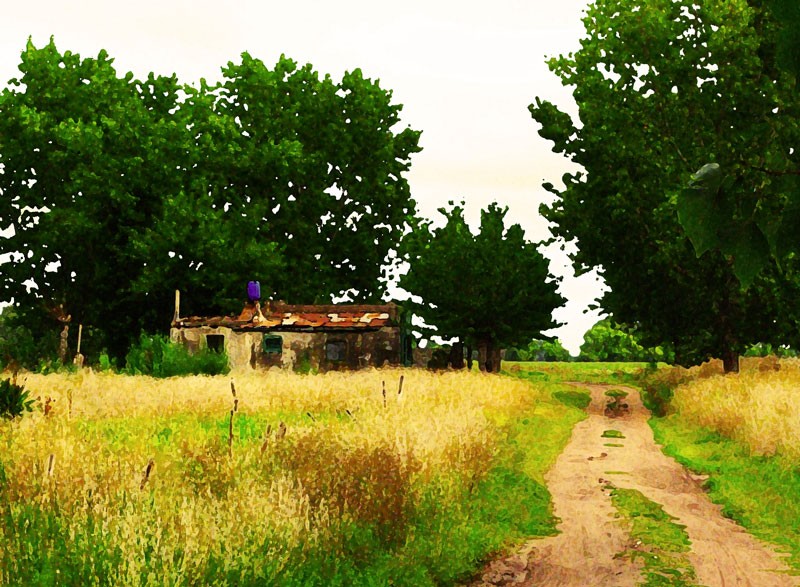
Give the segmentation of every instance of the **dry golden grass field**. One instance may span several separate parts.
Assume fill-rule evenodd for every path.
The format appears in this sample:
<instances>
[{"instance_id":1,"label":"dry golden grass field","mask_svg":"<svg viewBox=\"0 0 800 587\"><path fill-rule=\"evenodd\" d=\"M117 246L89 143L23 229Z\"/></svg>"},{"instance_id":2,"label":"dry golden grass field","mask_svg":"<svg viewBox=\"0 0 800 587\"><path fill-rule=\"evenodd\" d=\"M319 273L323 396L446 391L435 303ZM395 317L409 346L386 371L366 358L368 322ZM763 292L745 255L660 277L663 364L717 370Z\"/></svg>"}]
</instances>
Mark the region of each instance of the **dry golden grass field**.
<instances>
[{"instance_id":1,"label":"dry golden grass field","mask_svg":"<svg viewBox=\"0 0 800 587\"><path fill-rule=\"evenodd\" d=\"M387 577L400 577L400 583L424 585L451 581L474 570L480 558L503 546L510 536L552 532L548 496L540 477L548 462L529 463L517 448L515 438L543 432L562 422L557 434L549 433L549 459L553 460L580 411L553 401L545 386L534 387L522 380L476 373L433 373L411 369L305 375L276 372L230 376L157 379L80 371L76 374L18 376L42 408L21 419L0 422L0 583L108 585L244 585L383 584ZM519 504L497 504L500 492Z\"/></svg>"},{"instance_id":2,"label":"dry golden grass field","mask_svg":"<svg viewBox=\"0 0 800 587\"><path fill-rule=\"evenodd\" d=\"M671 403L672 410L679 413L685 423L710 429L746 445L754 455L768 455L779 454L800 463L800 359L777 359L771 358L742 358L741 373L734 375L723 376L719 360L689 370L676 368L664 373L664 378L670 386L675 386L675 393Z\"/></svg>"}]
</instances>

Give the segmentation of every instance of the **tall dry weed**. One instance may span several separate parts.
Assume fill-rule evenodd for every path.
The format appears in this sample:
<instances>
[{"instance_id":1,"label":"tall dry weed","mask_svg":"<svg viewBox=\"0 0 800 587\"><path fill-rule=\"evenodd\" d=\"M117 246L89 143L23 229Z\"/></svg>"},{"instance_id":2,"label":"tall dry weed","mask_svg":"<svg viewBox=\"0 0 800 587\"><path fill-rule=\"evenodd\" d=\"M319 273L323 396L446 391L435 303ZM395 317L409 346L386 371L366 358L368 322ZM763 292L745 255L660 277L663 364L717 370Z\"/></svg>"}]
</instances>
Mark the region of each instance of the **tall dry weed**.
<instances>
[{"instance_id":1,"label":"tall dry weed","mask_svg":"<svg viewBox=\"0 0 800 587\"><path fill-rule=\"evenodd\" d=\"M74 374L28 375L27 387L35 394L54 398L53 409L18 421L0 423L0 468L4 473L0 491L10 516L20 520L42 515L58 526L58 532L88 550L100 548L109 554L85 559L95 577L103 574L115 585L203 584L210 580L202 569L239 565L267 578L279 573L292 555L320 545L334 547L342 542L341 529L352 525L368 528L379 541L401 546L409 533L419 487L436 478L440 501L455 501L491 467L500 426L537 399L531 387L522 381L475 373L442 373L392 369L310 376L281 372L237 374L232 418L232 390L229 376L159 379L82 371Z\"/></svg>"},{"instance_id":2,"label":"tall dry weed","mask_svg":"<svg viewBox=\"0 0 800 587\"><path fill-rule=\"evenodd\" d=\"M698 378L683 384L676 389L673 404L683 417L695 424L713 429L724 435L745 443L754 454L770 455L780 453L800 462L800 398L797 391L800 387L800 359L783 359L779 361L768 359L746 359L739 374Z\"/></svg>"}]
</instances>

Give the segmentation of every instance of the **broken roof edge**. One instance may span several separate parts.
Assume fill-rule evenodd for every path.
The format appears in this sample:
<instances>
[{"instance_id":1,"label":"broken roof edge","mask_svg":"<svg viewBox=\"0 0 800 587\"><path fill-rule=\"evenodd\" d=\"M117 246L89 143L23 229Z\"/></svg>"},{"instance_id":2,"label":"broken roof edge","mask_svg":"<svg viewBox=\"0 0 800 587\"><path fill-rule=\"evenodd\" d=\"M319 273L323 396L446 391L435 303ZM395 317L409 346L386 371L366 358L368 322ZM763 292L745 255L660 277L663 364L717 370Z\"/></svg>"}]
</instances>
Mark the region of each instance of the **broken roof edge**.
<instances>
[{"instance_id":1,"label":"broken roof edge","mask_svg":"<svg viewBox=\"0 0 800 587\"><path fill-rule=\"evenodd\" d=\"M238 331L264 332L274 330L297 331L342 331L349 330L354 331L373 330L382 328L399 326L399 307L396 303L378 304L347 304L293 305L280 302L266 302L263 308L255 303L246 303L242 312L237 316L200 317L196 316L172 319L171 326L175 328L223 327Z\"/></svg>"}]
</instances>

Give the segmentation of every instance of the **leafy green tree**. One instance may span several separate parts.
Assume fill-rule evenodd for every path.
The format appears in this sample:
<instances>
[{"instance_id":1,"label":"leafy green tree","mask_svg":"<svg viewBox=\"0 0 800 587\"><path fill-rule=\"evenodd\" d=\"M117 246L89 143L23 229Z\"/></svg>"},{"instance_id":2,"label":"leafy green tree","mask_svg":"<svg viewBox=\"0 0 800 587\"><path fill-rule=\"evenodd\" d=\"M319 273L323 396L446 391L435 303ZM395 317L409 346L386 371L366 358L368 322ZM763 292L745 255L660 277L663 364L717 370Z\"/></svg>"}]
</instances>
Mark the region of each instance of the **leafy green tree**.
<instances>
[{"instance_id":1,"label":"leafy green tree","mask_svg":"<svg viewBox=\"0 0 800 587\"><path fill-rule=\"evenodd\" d=\"M104 50L94 60L58 50L53 41L40 49L29 43L22 55L21 76L0 94L0 227L11 230L11 237L0 241L0 254L12 259L0 267L3 298L15 301L19 323L37 326L50 315L91 326L96 348L106 347L113 357L122 357L141 331L162 331L172 315L172 290L186 291L184 311L226 313L237 310L247 280L260 279L263 294L305 303L348 293L355 300L373 300L383 294L382 265L413 217L416 209L403 175L418 147L419 132L407 129L396 132L401 107L391 102L391 93L355 70L337 83L283 57L272 71L245 53L240 64L229 63L219 85L182 86L175 77L148 76L145 81L118 75Z\"/></svg>"},{"instance_id":2,"label":"leafy green tree","mask_svg":"<svg viewBox=\"0 0 800 587\"><path fill-rule=\"evenodd\" d=\"M772 0L768 3L779 23L779 34L777 39L778 57L778 64L797 78L800 78L800 5L794 0Z\"/></svg>"},{"instance_id":3,"label":"leafy green tree","mask_svg":"<svg viewBox=\"0 0 800 587\"><path fill-rule=\"evenodd\" d=\"M584 336L584 341L581 347L579 360L593 362L598 361L621 362L625 361L644 362L672 362L671 353L660 347L646 348L640 344L635 333L609 319L598 321Z\"/></svg>"},{"instance_id":4,"label":"leafy green tree","mask_svg":"<svg viewBox=\"0 0 800 587\"><path fill-rule=\"evenodd\" d=\"M178 104L179 87L175 78L150 76L146 81L135 80L132 75L118 77L107 54L102 50L96 59L83 59L68 51L61 54L52 41L39 50L29 42L20 65L21 76L2 92L0 103L0 225L12 232L11 238L0 239L0 252L11 259L1 266L3 299L16 301L19 320L38 327L50 315L104 327L107 345L120 351L125 348L130 330L137 332L141 316L147 316L151 307L130 285L146 266L133 259L131 246L137 234L149 227L163 200L180 191L180 175L175 170L185 132L169 114Z\"/></svg>"},{"instance_id":5,"label":"leafy green tree","mask_svg":"<svg viewBox=\"0 0 800 587\"><path fill-rule=\"evenodd\" d=\"M57 359L58 345L58 332L54 331L52 324L37 327L21 321L12 307L5 307L0 315L0 370L15 371L20 368L35 370L42 363L52 362ZM45 320L51 321L50 317Z\"/></svg>"},{"instance_id":6,"label":"leafy green tree","mask_svg":"<svg viewBox=\"0 0 800 587\"><path fill-rule=\"evenodd\" d=\"M429 220L407 235L400 248L411 268L400 280L400 286L414 296L409 308L418 315L442 337L458 339L460 343L477 348L482 358L480 369L492 372L500 371L500 351L502 347L527 343L533 337L554 326L551 312L565 300L557 293L557 283L548 274L548 263L538 251L535 244L528 242L518 223L506 228L504 222L507 209L493 204L481 212L480 230L476 235L472 233L463 216L463 207L451 205L450 209L439 209L447 224L436 229Z\"/></svg>"},{"instance_id":7,"label":"leafy green tree","mask_svg":"<svg viewBox=\"0 0 800 587\"><path fill-rule=\"evenodd\" d=\"M762 122L772 130L777 149L765 153L757 168L764 176L767 189L744 190L739 169L716 162L707 163L695 174L678 199L679 219L699 255L710 249L718 250L730 258L737 277L745 287L749 286L755 275L773 261L783 264L787 256L796 257L800 249L800 169L795 151L798 138L796 101L789 91L785 95L789 101L775 108ZM800 4L792 0L773 0L767 2L777 23L775 68L768 73L784 86L787 82L796 88L800 74ZM709 160L713 160L713 153L709 153Z\"/></svg>"},{"instance_id":8,"label":"leafy green tree","mask_svg":"<svg viewBox=\"0 0 800 587\"><path fill-rule=\"evenodd\" d=\"M528 361L567 362L575 360L570 354L562 345L558 339L553 340L533 339L526 348L522 348L517 351L518 358L515 360ZM506 360L512 360L508 358L508 350L506 356Z\"/></svg>"},{"instance_id":9,"label":"leafy green tree","mask_svg":"<svg viewBox=\"0 0 800 587\"><path fill-rule=\"evenodd\" d=\"M758 276L746 291L736 279L730 258L714 250L698 259L677 219L677 194L686 177L711 158L725 168L736 169L737 191L775 193L781 186L761 169L774 161L785 161L798 129L793 81L775 71L777 24L760 2L740 0L694 2L690 0L601 0L590 6L584 21L587 33L576 54L552 59L549 65L565 85L573 86L581 124L539 97L529 110L540 125L540 135L554 142L554 149L583 167L583 171L564 176L565 190L549 189L558 196L556 203L543 211L557 236L578 240L580 250L573 259L579 271L598 266L611 289L601 303L617 322L638 325L643 346L667 345L675 349L676 361L687 365L715 355L723 359L727 371L738 370L738 355L755 341L782 343L795 338L797 281L770 270ZM748 210L728 211L745 216Z\"/></svg>"},{"instance_id":10,"label":"leafy green tree","mask_svg":"<svg viewBox=\"0 0 800 587\"><path fill-rule=\"evenodd\" d=\"M382 89L378 82L365 79L359 70L345 74L340 84L319 75L308 65L301 67L283 56L272 70L245 52L239 64L228 63L220 85L186 89L189 97L181 109L193 132L183 193L165 203L162 216L139 240L144 257L156 245L159 262L137 286L146 291L166 282L178 286L176 276L189 281L206 310L224 311L241 299L241 286L248 278L260 277L263 292L300 303L329 302L333 295L347 295L355 301L378 301L386 288L380 282L383 263L413 218L416 211L404 173L409 169L411 155L419 151L419 132L407 128L396 132L401 106L392 103L392 92Z\"/></svg>"}]
</instances>

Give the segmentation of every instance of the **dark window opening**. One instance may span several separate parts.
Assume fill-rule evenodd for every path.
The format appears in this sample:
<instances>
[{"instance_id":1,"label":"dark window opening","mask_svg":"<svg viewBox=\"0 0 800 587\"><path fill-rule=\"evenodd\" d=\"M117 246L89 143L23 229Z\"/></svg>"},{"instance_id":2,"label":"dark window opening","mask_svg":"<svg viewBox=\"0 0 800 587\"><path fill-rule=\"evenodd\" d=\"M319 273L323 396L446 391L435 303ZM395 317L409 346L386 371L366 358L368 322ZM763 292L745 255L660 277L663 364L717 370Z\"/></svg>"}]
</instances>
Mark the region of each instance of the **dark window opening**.
<instances>
[{"instance_id":1,"label":"dark window opening","mask_svg":"<svg viewBox=\"0 0 800 587\"><path fill-rule=\"evenodd\" d=\"M282 354L282 337L274 335L264 335L262 342L262 349L265 354Z\"/></svg>"},{"instance_id":2,"label":"dark window opening","mask_svg":"<svg viewBox=\"0 0 800 587\"><path fill-rule=\"evenodd\" d=\"M326 343L326 356L327 360L334 362L346 361L347 345L345 341L330 341Z\"/></svg>"},{"instance_id":3,"label":"dark window opening","mask_svg":"<svg viewBox=\"0 0 800 587\"><path fill-rule=\"evenodd\" d=\"M207 348L211 351L220 353L224 351L225 341L225 336L220 334L207 334L206 337Z\"/></svg>"}]
</instances>

